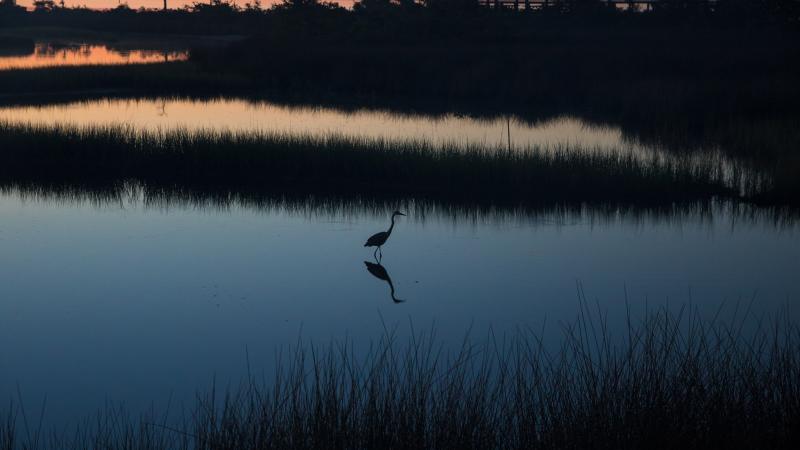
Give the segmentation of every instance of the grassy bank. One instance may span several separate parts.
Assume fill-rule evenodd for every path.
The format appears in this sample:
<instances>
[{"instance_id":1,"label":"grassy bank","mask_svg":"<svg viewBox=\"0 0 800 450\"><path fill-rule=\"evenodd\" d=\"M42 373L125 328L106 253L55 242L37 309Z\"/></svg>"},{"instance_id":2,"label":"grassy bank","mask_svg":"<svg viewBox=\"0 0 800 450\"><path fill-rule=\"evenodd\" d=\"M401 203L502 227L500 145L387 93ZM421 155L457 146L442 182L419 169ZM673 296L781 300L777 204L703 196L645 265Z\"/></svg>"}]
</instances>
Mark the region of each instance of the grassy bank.
<instances>
[{"instance_id":1,"label":"grassy bank","mask_svg":"<svg viewBox=\"0 0 800 450\"><path fill-rule=\"evenodd\" d=\"M207 36L192 44L192 60L222 82L214 87L242 88L243 78L249 88L288 95L369 99L382 104L393 103L455 105L474 111L581 113L620 123L638 123L637 129L658 129L666 125L693 131L733 116L796 118L800 92L795 82L800 76L800 64L795 56L800 50L800 32L789 13L770 9L769 3L753 3L753 11L730 9L740 4L732 0L722 0L713 13L690 8L673 10L663 9L643 14L625 14L589 0L580 12L570 2L537 12L492 11L467 1L390 4L379 0L364 2L351 11L314 2L292 2L269 11L239 10L232 4L205 5L192 12L58 10L48 14L28 14L10 21L4 34L20 36L84 36L113 42L139 36L117 22L134 23L137 29L165 21L159 29L181 32L177 23L196 21L224 25L249 39L234 42L231 36ZM50 72L52 78L68 78L77 85L60 80L63 90L85 89L82 79L91 79L95 89L147 89L160 84L161 72L123 82L120 78L85 72L74 78L69 72ZM36 81L25 87L0 80L0 91L11 92L53 89ZM185 35L154 34L147 39L164 42L185 41ZM184 72L189 90L194 77ZM91 25L79 20L91 18Z\"/></svg>"},{"instance_id":2,"label":"grassy bank","mask_svg":"<svg viewBox=\"0 0 800 450\"><path fill-rule=\"evenodd\" d=\"M549 110L595 112L613 120L652 123L684 117L709 122L721 115L784 115L796 112L800 91L794 82L800 74L800 64L794 56L800 49L800 35L795 27L770 21L732 22L719 14L702 15L688 10L675 14L623 14L594 4L595 11L564 13L554 10L530 13L469 8L469 2L455 3L452 13L435 7L407 8L377 1L348 12L319 7L277 9L264 17L268 26L224 50L198 50L192 58L208 70L243 73L260 80L260 84L281 91L334 92L383 98L439 99L443 102L472 104L474 109Z\"/></svg>"},{"instance_id":3,"label":"grassy bank","mask_svg":"<svg viewBox=\"0 0 800 450\"><path fill-rule=\"evenodd\" d=\"M62 431L51 437L24 425L36 423L13 406L0 427L0 450L31 448L87 449L352 449L375 448L431 449L556 449L599 448L710 449L794 448L800 441L800 329L783 315L772 319L749 317L710 321L688 313L652 312L640 320L628 317L628 328L613 333L604 316L585 313L577 322L564 324L561 345L553 345L529 330L504 338L491 336L485 340L465 339L462 348L444 347L432 331L402 341L389 331L362 353L347 342L320 346L299 344L288 356L280 357L272 382L251 376L236 390L200 394L196 403L177 424L167 420L165 411L135 420L117 409L103 412L73 435Z\"/></svg>"},{"instance_id":4,"label":"grassy bank","mask_svg":"<svg viewBox=\"0 0 800 450\"><path fill-rule=\"evenodd\" d=\"M591 202L626 202L644 205L708 199L719 197L738 198L738 191L730 186L712 161L706 164L688 159L656 158L642 160L632 156L598 155L587 149L566 148L550 153L533 148L526 151L508 151L503 148L460 147L453 145L436 146L419 142L393 142L332 136L318 138L275 134L171 131L160 133L141 132L117 127L84 129L0 124L0 182L7 184L38 184L113 185L129 180L136 180L152 189L180 187L189 190L268 192L295 190L325 194L375 198L398 196L422 200L461 201L503 205L527 205L556 201ZM764 186L754 185L747 188L756 192ZM746 171L739 174L746 182Z\"/></svg>"},{"instance_id":5,"label":"grassy bank","mask_svg":"<svg viewBox=\"0 0 800 450\"><path fill-rule=\"evenodd\" d=\"M118 29L101 30L71 27L65 22L57 26L8 26L0 29L0 41L7 39L22 41L26 41L32 44L34 41L106 44L114 48L123 49L142 49L165 50L185 49L194 47L201 48L210 48L224 46L242 38L237 35L223 35L129 32L124 32Z\"/></svg>"},{"instance_id":6,"label":"grassy bank","mask_svg":"<svg viewBox=\"0 0 800 450\"><path fill-rule=\"evenodd\" d=\"M800 64L795 56L800 50L798 33L790 29L760 25L742 29L717 24L667 23L642 17L613 16L606 20L580 20L576 17L517 14L446 18L389 10L383 18L365 13L320 12L312 13L271 13L262 18L269 27L227 47L199 46L192 51L191 61L128 67L76 67L0 72L0 103L49 101L92 95L240 95L306 105L326 104L344 108L371 107L438 113L456 112L479 116L514 115L533 120L566 114L622 127L628 135L671 148L714 147L779 176L781 186L761 202L798 202L800 187L793 176L800 168L800 132L794 123L798 122ZM385 29L366 25L374 19L387 25ZM316 27L316 33L305 34L303 26ZM445 28L438 36L435 24Z\"/></svg>"},{"instance_id":7,"label":"grassy bank","mask_svg":"<svg viewBox=\"0 0 800 450\"><path fill-rule=\"evenodd\" d=\"M367 1L350 11L313 2L292 2L266 11L237 9L233 4L218 4L189 11L156 12L67 10L44 14L25 14L25 19L11 21L7 32L28 37L47 29L47 36L85 35L112 41L133 36L124 25L169 24L160 28L188 34L199 24L217 24L248 39L233 41L230 35L208 36L192 45L191 62L129 67L83 67L0 72L0 103L92 94L178 95L237 94L310 105L362 106L432 112L458 112L486 116L509 113L533 119L567 114L622 127L627 134L671 147L714 146L780 175L782 196L765 198L764 202L792 202L799 198L800 189L792 174L800 170L800 131L793 125L799 121L800 37L794 2L742 2L723 0L711 12L668 2L649 13L631 14L613 10L591 1L579 8L572 2L554 2L555 7L535 12L493 11L464 1L417 4ZM159 34L156 39L179 41L186 36ZM195 24L184 30L179 24Z\"/></svg>"}]
</instances>

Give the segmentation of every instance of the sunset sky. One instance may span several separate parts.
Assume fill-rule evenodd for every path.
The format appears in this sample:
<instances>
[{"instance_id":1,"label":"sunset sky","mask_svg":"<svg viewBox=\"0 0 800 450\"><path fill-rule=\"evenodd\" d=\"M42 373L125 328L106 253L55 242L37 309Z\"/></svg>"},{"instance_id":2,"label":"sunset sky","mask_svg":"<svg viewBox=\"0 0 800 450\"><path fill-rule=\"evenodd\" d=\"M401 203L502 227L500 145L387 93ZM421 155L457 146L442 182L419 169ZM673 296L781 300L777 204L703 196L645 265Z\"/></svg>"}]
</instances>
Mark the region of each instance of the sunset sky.
<instances>
[{"instance_id":1,"label":"sunset sky","mask_svg":"<svg viewBox=\"0 0 800 450\"><path fill-rule=\"evenodd\" d=\"M137 9L141 7L150 8L161 8L163 5L163 0L128 0L127 2L115 0L65 0L66 7L71 7L84 6L95 9L102 9L113 8L122 3L127 3L132 8ZM171 8L183 8L184 6L193 4L197 0L168 0L168 6ZM34 0L17 0L17 4L22 6L31 7ZM262 0L262 4L265 8L272 4L281 2L281 0ZM242 6L255 0L234 0L237 5ZM340 0L335 2L348 6L356 0ZM202 2L208 2L208 0L202 0ZM60 0L55 0L58 4Z\"/></svg>"}]
</instances>

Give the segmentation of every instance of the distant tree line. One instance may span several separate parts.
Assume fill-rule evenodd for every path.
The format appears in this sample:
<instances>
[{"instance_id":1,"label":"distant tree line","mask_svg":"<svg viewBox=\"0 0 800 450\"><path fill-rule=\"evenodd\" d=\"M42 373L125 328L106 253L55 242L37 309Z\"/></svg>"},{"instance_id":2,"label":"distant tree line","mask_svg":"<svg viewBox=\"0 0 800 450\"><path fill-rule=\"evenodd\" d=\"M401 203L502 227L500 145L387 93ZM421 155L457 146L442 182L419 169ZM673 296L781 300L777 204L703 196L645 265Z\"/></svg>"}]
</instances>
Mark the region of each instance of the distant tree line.
<instances>
[{"instance_id":1,"label":"distant tree line","mask_svg":"<svg viewBox=\"0 0 800 450\"><path fill-rule=\"evenodd\" d=\"M423 21L474 20L478 18L522 14L553 19L559 17L579 17L583 20L600 22L645 17L652 21L711 21L733 23L778 23L796 25L800 22L800 0L661 0L641 8L644 0L627 0L628 5L599 0L548 0L546 4L538 3L536 9L515 11L504 6L509 4L509 0L358 0L349 10L336 3L319 0L285 0L281 3L264 7L260 0L251 0L240 6L231 0L211 0L207 2L196 2L181 9L131 9L126 2L110 10L94 10L83 7L64 7L63 0L36 0L32 12L15 4L15 0L0 0L0 26L70 26L114 30L230 33L259 32L270 19L293 17L296 25L304 23L308 26L324 26L335 22L339 26L362 28L370 24L353 24L367 18L375 26L382 26L399 18L405 23L409 20ZM525 5L525 0L519 0L519 4Z\"/></svg>"}]
</instances>

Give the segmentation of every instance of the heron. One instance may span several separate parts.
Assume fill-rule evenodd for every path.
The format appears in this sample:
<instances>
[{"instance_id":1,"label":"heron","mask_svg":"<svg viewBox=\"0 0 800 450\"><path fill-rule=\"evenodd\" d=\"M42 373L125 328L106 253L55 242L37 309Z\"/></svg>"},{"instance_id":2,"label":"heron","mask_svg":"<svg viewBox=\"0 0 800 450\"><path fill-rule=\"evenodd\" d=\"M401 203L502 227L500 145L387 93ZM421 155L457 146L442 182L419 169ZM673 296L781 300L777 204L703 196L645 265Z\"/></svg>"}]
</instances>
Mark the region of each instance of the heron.
<instances>
[{"instance_id":1,"label":"heron","mask_svg":"<svg viewBox=\"0 0 800 450\"><path fill-rule=\"evenodd\" d=\"M405 216L405 214L398 211L394 211L391 217L391 224L390 228L386 231L377 233L373 235L368 239L364 245L364 247L377 247L373 255L377 258L377 254L380 252L382 258L381 246L385 244L389 237L392 231L395 224L395 217L399 215L400 216Z\"/></svg>"}]
</instances>

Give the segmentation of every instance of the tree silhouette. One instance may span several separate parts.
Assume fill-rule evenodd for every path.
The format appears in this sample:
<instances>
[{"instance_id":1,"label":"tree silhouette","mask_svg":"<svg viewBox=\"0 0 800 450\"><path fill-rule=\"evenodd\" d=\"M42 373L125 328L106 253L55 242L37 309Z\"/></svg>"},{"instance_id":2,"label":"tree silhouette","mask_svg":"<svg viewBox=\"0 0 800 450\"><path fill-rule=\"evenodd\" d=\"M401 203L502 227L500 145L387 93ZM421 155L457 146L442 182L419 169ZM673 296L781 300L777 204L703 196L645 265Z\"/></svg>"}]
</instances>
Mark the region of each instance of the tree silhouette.
<instances>
[{"instance_id":1,"label":"tree silhouette","mask_svg":"<svg viewBox=\"0 0 800 450\"><path fill-rule=\"evenodd\" d=\"M54 0L35 0L33 3L35 13L36 12L50 12L56 9L56 5Z\"/></svg>"}]
</instances>

